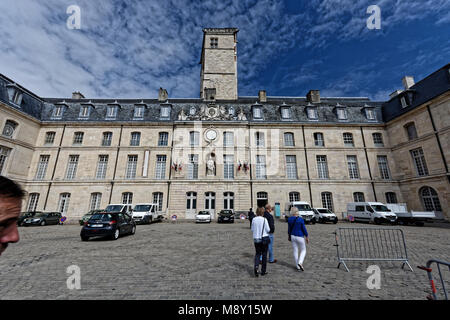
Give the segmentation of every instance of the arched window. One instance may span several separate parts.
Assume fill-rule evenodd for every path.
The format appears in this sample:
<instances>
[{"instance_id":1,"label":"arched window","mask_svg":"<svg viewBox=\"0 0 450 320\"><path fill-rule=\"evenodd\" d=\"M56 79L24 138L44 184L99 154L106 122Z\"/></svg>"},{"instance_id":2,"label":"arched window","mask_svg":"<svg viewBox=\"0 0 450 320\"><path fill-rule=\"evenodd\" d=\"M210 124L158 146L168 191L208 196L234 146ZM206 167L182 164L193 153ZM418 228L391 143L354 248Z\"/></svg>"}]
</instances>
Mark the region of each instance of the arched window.
<instances>
[{"instance_id":1,"label":"arched window","mask_svg":"<svg viewBox=\"0 0 450 320\"><path fill-rule=\"evenodd\" d=\"M364 193L360 192L354 192L353 194L354 202L365 202L365 200Z\"/></svg>"},{"instance_id":2,"label":"arched window","mask_svg":"<svg viewBox=\"0 0 450 320\"><path fill-rule=\"evenodd\" d=\"M331 211L333 211L333 206L332 193L330 192L322 192L321 194L322 204L323 208L326 208L330 210Z\"/></svg>"},{"instance_id":3,"label":"arched window","mask_svg":"<svg viewBox=\"0 0 450 320\"><path fill-rule=\"evenodd\" d=\"M289 195L289 202L300 201L300 193L298 192L290 192Z\"/></svg>"},{"instance_id":4,"label":"arched window","mask_svg":"<svg viewBox=\"0 0 450 320\"><path fill-rule=\"evenodd\" d=\"M323 133L319 132L317 132L313 134L314 138L315 146L319 146L322 147L326 146L324 144L324 138Z\"/></svg>"},{"instance_id":5,"label":"arched window","mask_svg":"<svg viewBox=\"0 0 450 320\"><path fill-rule=\"evenodd\" d=\"M124 192L126 193L122 193L122 204L132 204L133 197L133 193L129 192Z\"/></svg>"},{"instance_id":6,"label":"arched window","mask_svg":"<svg viewBox=\"0 0 450 320\"><path fill-rule=\"evenodd\" d=\"M284 134L284 142L285 146L295 146L294 135L292 132L287 132L285 133Z\"/></svg>"},{"instance_id":7,"label":"arched window","mask_svg":"<svg viewBox=\"0 0 450 320\"><path fill-rule=\"evenodd\" d=\"M419 193L424 209L428 211L442 211L442 210L438 196L437 192L432 188L427 186L420 188Z\"/></svg>"},{"instance_id":8,"label":"arched window","mask_svg":"<svg viewBox=\"0 0 450 320\"><path fill-rule=\"evenodd\" d=\"M103 132L102 146L111 146L112 138L112 132Z\"/></svg>"}]
</instances>

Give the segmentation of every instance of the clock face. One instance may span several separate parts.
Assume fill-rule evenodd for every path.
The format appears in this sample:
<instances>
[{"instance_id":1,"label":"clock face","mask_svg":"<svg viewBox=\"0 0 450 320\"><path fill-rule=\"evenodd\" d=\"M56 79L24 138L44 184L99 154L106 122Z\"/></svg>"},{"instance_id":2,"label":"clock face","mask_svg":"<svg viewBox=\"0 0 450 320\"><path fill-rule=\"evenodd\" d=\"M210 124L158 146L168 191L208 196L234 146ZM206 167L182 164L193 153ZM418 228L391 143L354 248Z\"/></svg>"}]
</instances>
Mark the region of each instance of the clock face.
<instances>
[{"instance_id":1,"label":"clock face","mask_svg":"<svg viewBox=\"0 0 450 320\"><path fill-rule=\"evenodd\" d=\"M208 130L206 133L206 138L209 140L215 140L217 136L217 135L216 131L212 130Z\"/></svg>"}]
</instances>

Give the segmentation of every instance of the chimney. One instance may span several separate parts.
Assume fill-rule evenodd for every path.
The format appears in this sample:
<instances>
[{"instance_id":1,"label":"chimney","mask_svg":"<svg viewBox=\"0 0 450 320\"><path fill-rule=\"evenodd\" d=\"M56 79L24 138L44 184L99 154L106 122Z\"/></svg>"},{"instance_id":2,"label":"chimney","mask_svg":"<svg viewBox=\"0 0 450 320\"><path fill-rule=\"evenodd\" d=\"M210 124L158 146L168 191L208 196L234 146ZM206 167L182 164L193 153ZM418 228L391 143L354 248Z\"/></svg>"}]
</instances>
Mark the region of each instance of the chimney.
<instances>
[{"instance_id":1,"label":"chimney","mask_svg":"<svg viewBox=\"0 0 450 320\"><path fill-rule=\"evenodd\" d=\"M315 103L320 103L320 91L318 90L310 90L307 95L306 97L308 102Z\"/></svg>"},{"instance_id":2,"label":"chimney","mask_svg":"<svg viewBox=\"0 0 450 320\"><path fill-rule=\"evenodd\" d=\"M264 90L260 90L258 93L258 99L260 103L263 102L267 102L266 91Z\"/></svg>"},{"instance_id":3,"label":"chimney","mask_svg":"<svg viewBox=\"0 0 450 320\"><path fill-rule=\"evenodd\" d=\"M167 101L168 97L168 94L166 89L160 88L159 90L158 97L158 101L163 102Z\"/></svg>"},{"instance_id":4,"label":"chimney","mask_svg":"<svg viewBox=\"0 0 450 320\"><path fill-rule=\"evenodd\" d=\"M83 94L79 92L73 92L72 95L72 99L74 99L78 100L83 99L85 98Z\"/></svg>"},{"instance_id":5,"label":"chimney","mask_svg":"<svg viewBox=\"0 0 450 320\"><path fill-rule=\"evenodd\" d=\"M407 90L413 86L415 84L414 77L410 76L404 76L402 80L404 88L406 89L404 90Z\"/></svg>"},{"instance_id":6,"label":"chimney","mask_svg":"<svg viewBox=\"0 0 450 320\"><path fill-rule=\"evenodd\" d=\"M212 101L214 101L216 96L216 88L206 88L204 89L205 95L205 100Z\"/></svg>"}]
</instances>

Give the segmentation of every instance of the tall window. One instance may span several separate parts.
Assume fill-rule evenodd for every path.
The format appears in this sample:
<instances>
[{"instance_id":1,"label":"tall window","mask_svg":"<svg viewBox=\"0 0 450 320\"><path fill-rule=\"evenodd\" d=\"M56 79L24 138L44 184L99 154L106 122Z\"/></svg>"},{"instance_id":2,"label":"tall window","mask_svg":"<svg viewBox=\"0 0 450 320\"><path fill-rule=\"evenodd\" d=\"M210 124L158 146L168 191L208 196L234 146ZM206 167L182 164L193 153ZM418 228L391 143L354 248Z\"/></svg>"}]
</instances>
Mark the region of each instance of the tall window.
<instances>
[{"instance_id":1,"label":"tall window","mask_svg":"<svg viewBox=\"0 0 450 320\"><path fill-rule=\"evenodd\" d=\"M157 211L160 212L162 211L163 205L163 193L161 192L156 192L154 193L153 194L153 203L156 203L157 205Z\"/></svg>"},{"instance_id":2,"label":"tall window","mask_svg":"<svg viewBox=\"0 0 450 320\"><path fill-rule=\"evenodd\" d=\"M223 137L223 143L224 147L232 147L234 144L234 133L232 132L224 132Z\"/></svg>"},{"instance_id":3,"label":"tall window","mask_svg":"<svg viewBox=\"0 0 450 320\"><path fill-rule=\"evenodd\" d=\"M0 175L4 174L3 173L3 170L6 164L6 161L9 154L10 149L5 147L0 146Z\"/></svg>"},{"instance_id":4,"label":"tall window","mask_svg":"<svg viewBox=\"0 0 450 320\"><path fill-rule=\"evenodd\" d=\"M133 193L129 192L124 192L126 193L122 193L122 204L132 204L133 198Z\"/></svg>"},{"instance_id":5,"label":"tall window","mask_svg":"<svg viewBox=\"0 0 450 320\"><path fill-rule=\"evenodd\" d=\"M215 208L215 193L213 192L206 192L205 195L205 210L214 210Z\"/></svg>"},{"instance_id":6,"label":"tall window","mask_svg":"<svg viewBox=\"0 0 450 320\"><path fill-rule=\"evenodd\" d=\"M367 108L365 109L366 117L369 120L376 120L376 114L374 108Z\"/></svg>"},{"instance_id":7,"label":"tall window","mask_svg":"<svg viewBox=\"0 0 450 320\"><path fill-rule=\"evenodd\" d=\"M327 159L325 155L318 155L316 156L318 175L319 179L329 179L329 176L327 163Z\"/></svg>"},{"instance_id":8,"label":"tall window","mask_svg":"<svg viewBox=\"0 0 450 320\"><path fill-rule=\"evenodd\" d=\"M126 170L126 179L134 179L136 178L136 174L138 157L137 155L128 155L128 160Z\"/></svg>"},{"instance_id":9,"label":"tall window","mask_svg":"<svg viewBox=\"0 0 450 320\"><path fill-rule=\"evenodd\" d=\"M84 133L82 132L75 132L74 135L73 141L73 145L81 145L83 141Z\"/></svg>"},{"instance_id":10,"label":"tall window","mask_svg":"<svg viewBox=\"0 0 450 320\"><path fill-rule=\"evenodd\" d=\"M418 148L410 151L414 164L415 164L416 172L418 176L423 176L428 175L428 171L424 155L422 148Z\"/></svg>"},{"instance_id":11,"label":"tall window","mask_svg":"<svg viewBox=\"0 0 450 320\"><path fill-rule=\"evenodd\" d=\"M75 179L76 175L77 168L79 157L79 155L70 155L69 158L66 175L66 180L71 180Z\"/></svg>"},{"instance_id":12,"label":"tall window","mask_svg":"<svg viewBox=\"0 0 450 320\"><path fill-rule=\"evenodd\" d=\"M3 129L2 135L9 138L12 138L15 130L17 126L17 123L11 120L7 120Z\"/></svg>"},{"instance_id":13,"label":"tall window","mask_svg":"<svg viewBox=\"0 0 450 320\"><path fill-rule=\"evenodd\" d=\"M343 137L344 145L348 147L353 147L354 145L353 134L351 133L343 133Z\"/></svg>"},{"instance_id":14,"label":"tall window","mask_svg":"<svg viewBox=\"0 0 450 320\"><path fill-rule=\"evenodd\" d=\"M187 199L186 205L186 209L189 210L194 210L196 209L197 201L197 193L195 192L188 192L186 195L186 201Z\"/></svg>"},{"instance_id":15,"label":"tall window","mask_svg":"<svg viewBox=\"0 0 450 320\"><path fill-rule=\"evenodd\" d=\"M135 105L134 114L134 118L137 119L142 119L144 115L144 106L142 105L137 105L136 107Z\"/></svg>"},{"instance_id":16,"label":"tall window","mask_svg":"<svg viewBox=\"0 0 450 320\"><path fill-rule=\"evenodd\" d=\"M430 211L442 211L442 210L438 196L437 192L436 192L433 188L425 186L427 187L422 187L419 191L420 196L425 210Z\"/></svg>"},{"instance_id":17,"label":"tall window","mask_svg":"<svg viewBox=\"0 0 450 320\"><path fill-rule=\"evenodd\" d=\"M384 146L382 135L381 133L374 133L372 134L373 138L373 141L375 146L380 146L380 147Z\"/></svg>"},{"instance_id":18,"label":"tall window","mask_svg":"<svg viewBox=\"0 0 450 320\"><path fill-rule=\"evenodd\" d=\"M354 202L365 202L365 200L364 193L360 192L354 192L353 194Z\"/></svg>"},{"instance_id":19,"label":"tall window","mask_svg":"<svg viewBox=\"0 0 450 320\"><path fill-rule=\"evenodd\" d=\"M107 170L108 160L109 155L99 155L98 160L96 175L96 179L105 179Z\"/></svg>"},{"instance_id":20,"label":"tall window","mask_svg":"<svg viewBox=\"0 0 450 320\"><path fill-rule=\"evenodd\" d=\"M282 119L290 119L291 117L291 111L290 107L285 107L281 108L281 115Z\"/></svg>"},{"instance_id":21,"label":"tall window","mask_svg":"<svg viewBox=\"0 0 450 320\"><path fill-rule=\"evenodd\" d=\"M59 207L58 205L59 210L58 210L64 217L68 211L70 199L71 194L69 193L62 193L61 195L60 193Z\"/></svg>"},{"instance_id":22,"label":"tall window","mask_svg":"<svg viewBox=\"0 0 450 320\"><path fill-rule=\"evenodd\" d=\"M155 179L165 179L166 167L166 160L167 156L165 155L157 155L156 168L156 172Z\"/></svg>"},{"instance_id":23,"label":"tall window","mask_svg":"<svg viewBox=\"0 0 450 320\"><path fill-rule=\"evenodd\" d=\"M39 159L35 180L42 180L45 178L46 172L48 165L50 156L48 155L41 155Z\"/></svg>"},{"instance_id":24,"label":"tall window","mask_svg":"<svg viewBox=\"0 0 450 320\"><path fill-rule=\"evenodd\" d=\"M396 194L393 192L386 192L385 195L386 199L386 203L398 203Z\"/></svg>"},{"instance_id":25,"label":"tall window","mask_svg":"<svg viewBox=\"0 0 450 320\"><path fill-rule=\"evenodd\" d=\"M414 123L409 123L404 126L408 137L408 140L412 140L417 138L418 137L415 125Z\"/></svg>"},{"instance_id":26,"label":"tall window","mask_svg":"<svg viewBox=\"0 0 450 320\"><path fill-rule=\"evenodd\" d=\"M298 177L297 173L297 169L296 156L294 155L287 155L286 158L286 170L287 178L290 179L297 179Z\"/></svg>"},{"instance_id":27,"label":"tall window","mask_svg":"<svg viewBox=\"0 0 450 320\"><path fill-rule=\"evenodd\" d=\"M256 158L256 179L266 179L266 160L264 155L257 155Z\"/></svg>"},{"instance_id":28,"label":"tall window","mask_svg":"<svg viewBox=\"0 0 450 320\"><path fill-rule=\"evenodd\" d=\"M390 172L388 164L387 156L377 156L378 166L379 166L380 174L381 179L390 179Z\"/></svg>"},{"instance_id":29,"label":"tall window","mask_svg":"<svg viewBox=\"0 0 450 320\"><path fill-rule=\"evenodd\" d=\"M234 156L232 155L224 155L224 179L234 179Z\"/></svg>"},{"instance_id":30,"label":"tall window","mask_svg":"<svg viewBox=\"0 0 450 320\"><path fill-rule=\"evenodd\" d=\"M113 105L112 106L108 106L107 108L107 112L106 117L110 119L112 119L116 118L117 114L117 111L118 107Z\"/></svg>"},{"instance_id":31,"label":"tall window","mask_svg":"<svg viewBox=\"0 0 450 320\"><path fill-rule=\"evenodd\" d=\"M130 146L138 146L140 145L140 141L141 133L139 132L132 132L131 135Z\"/></svg>"},{"instance_id":32,"label":"tall window","mask_svg":"<svg viewBox=\"0 0 450 320\"><path fill-rule=\"evenodd\" d=\"M168 120L170 117L170 113L171 109L170 106L162 106L161 109L160 113L160 117L166 120Z\"/></svg>"},{"instance_id":33,"label":"tall window","mask_svg":"<svg viewBox=\"0 0 450 320\"><path fill-rule=\"evenodd\" d=\"M262 132L256 132L255 135L256 146L259 147L264 147L265 143L264 137L264 133Z\"/></svg>"},{"instance_id":34,"label":"tall window","mask_svg":"<svg viewBox=\"0 0 450 320\"><path fill-rule=\"evenodd\" d=\"M346 120L347 118L347 110L343 108L338 108L337 111L337 116L339 120Z\"/></svg>"},{"instance_id":35,"label":"tall window","mask_svg":"<svg viewBox=\"0 0 450 320\"><path fill-rule=\"evenodd\" d=\"M200 137L199 132L193 131L191 131L190 134L190 146L199 146Z\"/></svg>"},{"instance_id":36,"label":"tall window","mask_svg":"<svg viewBox=\"0 0 450 320\"><path fill-rule=\"evenodd\" d=\"M57 133L53 132L46 132L45 141L45 145L52 145L54 143L55 135Z\"/></svg>"},{"instance_id":37,"label":"tall window","mask_svg":"<svg viewBox=\"0 0 450 320\"><path fill-rule=\"evenodd\" d=\"M290 132L286 132L288 133L284 133L284 145L287 146L293 146L295 145L294 138L294 134Z\"/></svg>"},{"instance_id":38,"label":"tall window","mask_svg":"<svg viewBox=\"0 0 450 320\"><path fill-rule=\"evenodd\" d=\"M224 195L224 209L227 210L233 210L234 208L234 193L232 192L225 192Z\"/></svg>"},{"instance_id":39,"label":"tall window","mask_svg":"<svg viewBox=\"0 0 450 320\"><path fill-rule=\"evenodd\" d=\"M319 146L322 147L326 146L324 144L324 138L323 133L317 132L315 133L314 134L314 138L315 146Z\"/></svg>"},{"instance_id":40,"label":"tall window","mask_svg":"<svg viewBox=\"0 0 450 320\"><path fill-rule=\"evenodd\" d=\"M158 146L168 146L168 132L161 132L159 133Z\"/></svg>"},{"instance_id":41,"label":"tall window","mask_svg":"<svg viewBox=\"0 0 450 320\"><path fill-rule=\"evenodd\" d=\"M80 109L79 118L88 118L90 113L90 106L86 105L82 105Z\"/></svg>"},{"instance_id":42,"label":"tall window","mask_svg":"<svg viewBox=\"0 0 450 320\"><path fill-rule=\"evenodd\" d=\"M103 133L102 146L111 146L112 138L112 132L105 132Z\"/></svg>"},{"instance_id":43,"label":"tall window","mask_svg":"<svg viewBox=\"0 0 450 320\"><path fill-rule=\"evenodd\" d=\"M27 207L29 212L37 211L36 210L39 199L40 194L38 193L30 193L29 198L28 207Z\"/></svg>"},{"instance_id":44,"label":"tall window","mask_svg":"<svg viewBox=\"0 0 450 320\"><path fill-rule=\"evenodd\" d=\"M190 154L189 156L188 169L188 179L195 180L193 179L198 179L198 155L194 154Z\"/></svg>"},{"instance_id":45,"label":"tall window","mask_svg":"<svg viewBox=\"0 0 450 320\"><path fill-rule=\"evenodd\" d=\"M100 209L102 194L100 193L91 193L90 204L90 210L95 210Z\"/></svg>"},{"instance_id":46,"label":"tall window","mask_svg":"<svg viewBox=\"0 0 450 320\"><path fill-rule=\"evenodd\" d=\"M292 202L296 201L300 201L300 193L298 192L290 192L289 195L289 201Z\"/></svg>"},{"instance_id":47,"label":"tall window","mask_svg":"<svg viewBox=\"0 0 450 320\"><path fill-rule=\"evenodd\" d=\"M332 193L330 192L322 192L321 195L322 200L322 204L323 208L326 208L333 212L333 206Z\"/></svg>"},{"instance_id":48,"label":"tall window","mask_svg":"<svg viewBox=\"0 0 450 320\"><path fill-rule=\"evenodd\" d=\"M347 161L349 174L349 178L352 179L359 179L359 173L357 161L357 157L354 155L350 155L348 156L347 157Z\"/></svg>"},{"instance_id":49,"label":"tall window","mask_svg":"<svg viewBox=\"0 0 450 320\"><path fill-rule=\"evenodd\" d=\"M316 107L308 107L307 110L307 115L309 120L317 120L318 118L318 112Z\"/></svg>"},{"instance_id":50,"label":"tall window","mask_svg":"<svg viewBox=\"0 0 450 320\"><path fill-rule=\"evenodd\" d=\"M262 111L261 107L253 107L253 118L256 119L262 119Z\"/></svg>"}]
</instances>

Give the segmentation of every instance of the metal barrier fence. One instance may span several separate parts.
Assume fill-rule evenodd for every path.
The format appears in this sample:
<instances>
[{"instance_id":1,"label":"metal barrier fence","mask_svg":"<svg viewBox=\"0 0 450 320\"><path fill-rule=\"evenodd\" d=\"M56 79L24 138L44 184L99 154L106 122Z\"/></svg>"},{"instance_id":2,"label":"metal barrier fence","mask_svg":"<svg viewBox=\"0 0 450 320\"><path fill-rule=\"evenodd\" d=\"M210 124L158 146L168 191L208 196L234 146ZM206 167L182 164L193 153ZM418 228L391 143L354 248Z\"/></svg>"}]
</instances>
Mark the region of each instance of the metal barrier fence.
<instances>
[{"instance_id":1,"label":"metal barrier fence","mask_svg":"<svg viewBox=\"0 0 450 320\"><path fill-rule=\"evenodd\" d=\"M339 263L337 267L338 269L342 263L348 273L349 271L345 261L396 261L403 262L402 269L406 264L413 271L408 261L406 246L404 235L402 230L397 228L339 228L334 232L336 239L337 257Z\"/></svg>"},{"instance_id":2,"label":"metal barrier fence","mask_svg":"<svg viewBox=\"0 0 450 320\"><path fill-rule=\"evenodd\" d=\"M432 275L432 268L430 268L432 263L436 263L440 279L440 282L442 286L442 289L444 293L445 300L448 300L448 296L444 281L441 270L440 265L443 265L448 267L450 272L450 263L432 259L432 260L427 261L426 266L426 267L422 266L418 266L418 268L427 271L428 279L429 279L432 291L432 296L427 297L428 299L433 300L438 300L436 295L437 291Z\"/></svg>"}]
</instances>

